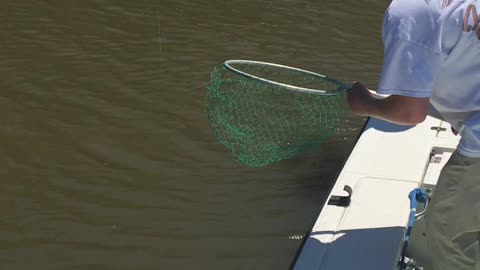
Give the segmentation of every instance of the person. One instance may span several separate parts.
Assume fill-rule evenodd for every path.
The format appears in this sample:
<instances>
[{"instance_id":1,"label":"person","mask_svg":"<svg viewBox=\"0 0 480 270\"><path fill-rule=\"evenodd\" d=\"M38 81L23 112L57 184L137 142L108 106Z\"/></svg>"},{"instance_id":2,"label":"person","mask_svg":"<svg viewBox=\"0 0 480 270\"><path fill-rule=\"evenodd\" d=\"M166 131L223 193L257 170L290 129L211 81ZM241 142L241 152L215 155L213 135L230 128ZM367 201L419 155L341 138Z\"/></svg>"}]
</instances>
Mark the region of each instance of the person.
<instances>
[{"instance_id":1,"label":"person","mask_svg":"<svg viewBox=\"0 0 480 270\"><path fill-rule=\"evenodd\" d=\"M424 121L429 113L430 106L440 113L444 120L450 123L454 132L458 132L461 138L457 149L443 169L432 197L426 217L426 239L430 254L433 270L467 270L480 269L480 76L480 45L480 1L470 0L392 0L384 16L382 30L382 36L384 47L384 61L376 93L388 95L382 99L372 94L369 90L359 82L354 82L347 96L347 101L353 113L381 119L402 125L415 125Z\"/></svg>"}]
</instances>

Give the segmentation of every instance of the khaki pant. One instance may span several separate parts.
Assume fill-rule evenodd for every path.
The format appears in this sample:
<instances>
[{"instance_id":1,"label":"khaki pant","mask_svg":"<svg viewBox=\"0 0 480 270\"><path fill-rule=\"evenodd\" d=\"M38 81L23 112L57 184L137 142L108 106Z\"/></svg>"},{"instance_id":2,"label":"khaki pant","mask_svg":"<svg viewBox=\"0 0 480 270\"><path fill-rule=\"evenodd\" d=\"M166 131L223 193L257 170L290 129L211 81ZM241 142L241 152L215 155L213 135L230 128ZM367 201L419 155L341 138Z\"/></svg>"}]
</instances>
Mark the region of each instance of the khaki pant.
<instances>
[{"instance_id":1,"label":"khaki pant","mask_svg":"<svg viewBox=\"0 0 480 270\"><path fill-rule=\"evenodd\" d=\"M480 233L480 158L468 158L458 153L454 153L444 168L440 176L431 200L426 217L426 236L427 246L431 255L431 264L433 268L428 270L480 270L480 249L479 245Z\"/></svg>"}]
</instances>

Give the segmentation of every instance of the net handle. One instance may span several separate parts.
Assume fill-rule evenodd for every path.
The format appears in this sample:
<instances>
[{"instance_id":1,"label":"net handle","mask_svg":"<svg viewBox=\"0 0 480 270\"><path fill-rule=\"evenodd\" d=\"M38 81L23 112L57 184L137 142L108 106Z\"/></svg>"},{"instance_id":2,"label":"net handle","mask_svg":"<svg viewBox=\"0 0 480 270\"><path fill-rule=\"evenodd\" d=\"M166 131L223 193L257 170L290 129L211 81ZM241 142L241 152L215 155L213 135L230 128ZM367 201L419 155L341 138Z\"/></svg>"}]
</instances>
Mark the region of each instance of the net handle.
<instances>
[{"instance_id":1,"label":"net handle","mask_svg":"<svg viewBox=\"0 0 480 270\"><path fill-rule=\"evenodd\" d=\"M351 88L343 83L337 80L328 77L324 75L309 71L289 66L272 63L256 61L246 60L228 60L224 62L224 66L231 71L246 77L260 81L266 83L271 84L285 88L289 90L294 91L311 94L323 95L327 96L336 95L342 93L342 92L351 90ZM233 64L254 64L263 65L286 69L304 73L318 77L322 79L327 80L339 85L338 89L333 91L329 90L314 89L301 87L274 81L259 77L245 72L235 68L231 66Z\"/></svg>"}]
</instances>

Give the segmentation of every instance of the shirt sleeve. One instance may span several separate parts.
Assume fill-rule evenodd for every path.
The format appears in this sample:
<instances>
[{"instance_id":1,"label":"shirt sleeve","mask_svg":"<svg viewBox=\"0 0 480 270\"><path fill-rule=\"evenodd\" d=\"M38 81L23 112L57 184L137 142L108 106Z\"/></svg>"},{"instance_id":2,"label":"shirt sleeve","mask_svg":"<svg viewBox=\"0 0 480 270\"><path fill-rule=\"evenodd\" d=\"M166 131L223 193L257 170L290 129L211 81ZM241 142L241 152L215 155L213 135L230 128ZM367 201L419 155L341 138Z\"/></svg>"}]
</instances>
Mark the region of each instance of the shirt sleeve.
<instances>
[{"instance_id":1,"label":"shirt sleeve","mask_svg":"<svg viewBox=\"0 0 480 270\"><path fill-rule=\"evenodd\" d=\"M432 96L432 90L436 75L443 60L442 55L428 48L410 41L396 38L387 38L384 42L385 51L384 56L384 64L383 64L377 91L379 94L390 95L399 95L411 97L428 98Z\"/></svg>"}]
</instances>

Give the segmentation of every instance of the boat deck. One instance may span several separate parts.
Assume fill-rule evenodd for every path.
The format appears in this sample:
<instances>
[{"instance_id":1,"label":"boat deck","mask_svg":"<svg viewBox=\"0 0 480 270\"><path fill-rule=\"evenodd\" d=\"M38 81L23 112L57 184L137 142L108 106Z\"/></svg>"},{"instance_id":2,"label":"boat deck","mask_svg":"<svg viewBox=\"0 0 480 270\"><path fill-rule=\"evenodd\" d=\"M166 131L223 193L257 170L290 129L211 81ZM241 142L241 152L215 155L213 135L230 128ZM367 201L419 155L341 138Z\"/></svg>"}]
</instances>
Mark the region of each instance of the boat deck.
<instances>
[{"instance_id":1,"label":"boat deck","mask_svg":"<svg viewBox=\"0 0 480 270\"><path fill-rule=\"evenodd\" d=\"M317 220L302 247L293 265L294 270L352 270L396 269L402 246L410 209L409 192L418 187L433 190L441 170L458 144L459 136L453 135L448 124L436 118L429 116L425 122L414 127L399 126L376 119L370 119L344 166ZM350 190L352 196L348 199Z\"/></svg>"}]
</instances>

